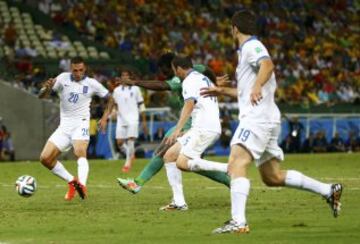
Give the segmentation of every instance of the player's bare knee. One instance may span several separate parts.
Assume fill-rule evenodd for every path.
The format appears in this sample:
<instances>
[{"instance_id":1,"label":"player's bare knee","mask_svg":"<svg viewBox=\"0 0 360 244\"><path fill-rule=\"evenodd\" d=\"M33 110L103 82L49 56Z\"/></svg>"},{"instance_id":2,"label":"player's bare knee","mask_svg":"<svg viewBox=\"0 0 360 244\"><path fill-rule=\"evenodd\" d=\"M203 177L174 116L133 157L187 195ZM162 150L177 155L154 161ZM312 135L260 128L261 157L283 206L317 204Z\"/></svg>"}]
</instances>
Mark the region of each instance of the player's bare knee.
<instances>
[{"instance_id":1,"label":"player's bare knee","mask_svg":"<svg viewBox=\"0 0 360 244\"><path fill-rule=\"evenodd\" d=\"M86 149L80 148L76 148L78 149L74 149L74 154L77 158L84 157L86 158L87 154L87 153Z\"/></svg>"},{"instance_id":2,"label":"player's bare knee","mask_svg":"<svg viewBox=\"0 0 360 244\"><path fill-rule=\"evenodd\" d=\"M53 167L54 161L55 160L51 158L50 155L42 153L40 156L40 160L41 164L48 168L48 169L52 169Z\"/></svg>"},{"instance_id":3,"label":"player's bare knee","mask_svg":"<svg viewBox=\"0 0 360 244\"><path fill-rule=\"evenodd\" d=\"M164 154L163 158L166 163L173 162L176 158L174 159L173 153L169 150Z\"/></svg>"},{"instance_id":4,"label":"player's bare knee","mask_svg":"<svg viewBox=\"0 0 360 244\"><path fill-rule=\"evenodd\" d=\"M180 170L187 171L189 170L188 163L187 165L188 160L185 158L180 156L177 160L176 163L176 165Z\"/></svg>"},{"instance_id":5,"label":"player's bare knee","mask_svg":"<svg viewBox=\"0 0 360 244\"><path fill-rule=\"evenodd\" d=\"M284 185L284 181L280 174L275 174L270 176L264 175L260 175L262 176L262 180L264 183L266 185L270 187L275 187L282 186Z\"/></svg>"}]
</instances>

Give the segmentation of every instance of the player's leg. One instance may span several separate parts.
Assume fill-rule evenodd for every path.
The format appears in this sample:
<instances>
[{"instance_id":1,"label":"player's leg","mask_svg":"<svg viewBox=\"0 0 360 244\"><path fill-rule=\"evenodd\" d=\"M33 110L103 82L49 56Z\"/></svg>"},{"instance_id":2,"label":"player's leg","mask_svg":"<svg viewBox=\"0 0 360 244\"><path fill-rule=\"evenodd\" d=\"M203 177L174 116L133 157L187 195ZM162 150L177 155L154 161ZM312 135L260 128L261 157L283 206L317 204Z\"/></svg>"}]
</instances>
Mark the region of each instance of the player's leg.
<instances>
[{"instance_id":1,"label":"player's leg","mask_svg":"<svg viewBox=\"0 0 360 244\"><path fill-rule=\"evenodd\" d=\"M251 163L253 159L251 154L248 150L243 147L239 145L234 145L231 147L231 151L229 159L228 172L231 178L231 213L232 219L228 221L222 226L214 230L213 233L248 233L250 228L248 227L245 213L246 211L246 204L250 188L250 182L247 177L247 168Z\"/></svg>"},{"instance_id":2,"label":"player's leg","mask_svg":"<svg viewBox=\"0 0 360 244\"><path fill-rule=\"evenodd\" d=\"M163 139L160 144L155 151L153 156L140 173L135 179L130 178L126 179L122 178L117 178L119 185L126 190L134 194L138 193L145 184L147 182L153 177L160 171L164 164L164 162L163 157L165 153L169 148L172 145L167 145L165 142L168 136L170 136L173 132L175 128L176 127L173 127L167 131L164 138Z\"/></svg>"},{"instance_id":3,"label":"player's leg","mask_svg":"<svg viewBox=\"0 0 360 244\"><path fill-rule=\"evenodd\" d=\"M60 149L52 142L51 141L47 141L41 153L40 158L40 162L53 173L62 179L68 182L72 181L74 177L67 171L61 162L57 160L58 157L61 153Z\"/></svg>"},{"instance_id":4,"label":"player's leg","mask_svg":"<svg viewBox=\"0 0 360 244\"><path fill-rule=\"evenodd\" d=\"M285 186L304 190L319 194L325 198L329 204L333 212L334 217L337 217L340 210L341 205L340 201L342 190L342 184L330 184L322 182L307 176L298 171L294 170L280 170L280 166L279 162L275 157L262 164L259 168L260 173L263 181L267 186Z\"/></svg>"},{"instance_id":5,"label":"player's leg","mask_svg":"<svg viewBox=\"0 0 360 244\"><path fill-rule=\"evenodd\" d=\"M122 169L122 170L124 173L128 173L130 170L132 166L135 156L135 138L133 137L131 137L126 140L126 160L124 165Z\"/></svg>"},{"instance_id":6,"label":"player's leg","mask_svg":"<svg viewBox=\"0 0 360 244\"><path fill-rule=\"evenodd\" d=\"M165 166L167 176L169 184L171 187L173 195L173 199L171 203L165 206L160 208L160 210L168 211L171 210L187 210L188 208L184 198L182 180L182 175L181 170L176 167L176 161L179 155L181 149L181 145L178 141L169 149L167 151L164 156Z\"/></svg>"},{"instance_id":7,"label":"player's leg","mask_svg":"<svg viewBox=\"0 0 360 244\"><path fill-rule=\"evenodd\" d=\"M247 224L246 214L246 203L250 188L250 182L247 176L247 169L253 160L259 160L264 151L269 140L268 127L243 120L239 125L234 134L231 143L231 151L229 159L228 172L231 178L231 211L232 219L224 224L223 226L218 228L213 231L215 233L245 233L249 232L249 228Z\"/></svg>"},{"instance_id":8,"label":"player's leg","mask_svg":"<svg viewBox=\"0 0 360 244\"><path fill-rule=\"evenodd\" d=\"M77 159L78 171L78 182L74 186L82 199L86 198L87 194L87 190L86 186L89 173L89 164L87 158L87 149L89 141L87 140L74 140L73 142L74 154L75 155Z\"/></svg>"},{"instance_id":9,"label":"player's leg","mask_svg":"<svg viewBox=\"0 0 360 244\"><path fill-rule=\"evenodd\" d=\"M127 131L126 126L123 126L118 123L117 122L116 129L116 135L115 135L117 147L120 152L126 155L127 150L127 146L125 142L125 141L127 137Z\"/></svg>"},{"instance_id":10,"label":"player's leg","mask_svg":"<svg viewBox=\"0 0 360 244\"><path fill-rule=\"evenodd\" d=\"M76 191L72 183L72 182L76 180L73 175L69 173L61 162L57 160L58 156L64 151L70 148L71 142L70 136L67 135L62 128L58 128L51 136L47 142L40 156L40 160L42 164L50 170L56 175L67 182L69 187L67 192L65 195L65 200L71 200L74 198Z\"/></svg>"},{"instance_id":11,"label":"player's leg","mask_svg":"<svg viewBox=\"0 0 360 244\"><path fill-rule=\"evenodd\" d=\"M130 178L126 179L122 178L117 178L119 185L125 189L126 190L134 194L138 193L145 184L147 182L160 171L164 164L163 155L169 147L165 142L165 137L160 144L160 145L155 151L154 155L135 179Z\"/></svg>"},{"instance_id":12,"label":"player's leg","mask_svg":"<svg viewBox=\"0 0 360 244\"><path fill-rule=\"evenodd\" d=\"M273 128L271 132L271 136L265 152L260 159L256 162L258 166L262 179L265 184L269 186L285 186L304 190L316 193L322 195L328 202L333 211L334 216L337 217L338 213L340 209L340 199L342 191L342 184L330 184L324 183L312 178L305 175L298 171L294 170L281 170L279 161L283 160L283 153L281 149L277 144L277 140L280 133L280 125Z\"/></svg>"}]
</instances>

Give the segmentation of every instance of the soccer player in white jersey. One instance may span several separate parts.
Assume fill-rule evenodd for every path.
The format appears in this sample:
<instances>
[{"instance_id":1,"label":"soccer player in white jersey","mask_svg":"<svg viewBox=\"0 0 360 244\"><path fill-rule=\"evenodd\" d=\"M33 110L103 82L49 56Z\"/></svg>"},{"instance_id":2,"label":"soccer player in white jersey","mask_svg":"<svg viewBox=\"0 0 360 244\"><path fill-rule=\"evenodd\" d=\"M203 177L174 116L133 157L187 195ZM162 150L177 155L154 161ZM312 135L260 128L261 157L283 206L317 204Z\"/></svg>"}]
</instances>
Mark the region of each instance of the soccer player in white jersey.
<instances>
[{"instance_id":1,"label":"soccer player in white jersey","mask_svg":"<svg viewBox=\"0 0 360 244\"><path fill-rule=\"evenodd\" d=\"M184 99L184 103L179 120L173 133L167 140L167 144L171 144L177 140L177 142L168 150L164 156L165 166L168 180L173 192L173 201L169 204L159 209L161 210L188 210L183 193L181 169L188 170L192 169L191 161L199 159L202 153L219 138L221 131L218 102L216 97L204 97L200 96L201 88L213 86L209 78L198 72L193 69L193 65L190 58L178 56L173 59L172 63L172 67L176 76L183 80L182 85L182 95ZM192 121L190 130L180 137L182 128L191 115Z\"/></svg>"},{"instance_id":2,"label":"soccer player in white jersey","mask_svg":"<svg viewBox=\"0 0 360 244\"><path fill-rule=\"evenodd\" d=\"M53 91L58 93L60 100L60 125L49 138L41 153L40 158L41 163L55 174L67 182L69 189L65 196L65 200L72 200L77 192L82 199L85 199L87 195L86 185L89 171L89 165L87 159L87 150L89 139L90 103L93 95L97 95L100 97L107 97L109 93L107 89L101 85L98 81L85 75L86 70L86 66L82 58L76 57L71 60L71 72L66 72L59 74L56 78L47 80L44 85L39 94L39 98L45 98ZM61 153L71 148L72 146L77 159L78 169L78 177L75 177L67 171L63 164L57 159Z\"/></svg>"},{"instance_id":3,"label":"soccer player in white jersey","mask_svg":"<svg viewBox=\"0 0 360 244\"><path fill-rule=\"evenodd\" d=\"M231 142L231 151L229 159L228 172L231 178L231 213L232 219L213 231L213 233L249 233L249 228L245 215L246 203L250 188L250 182L247 176L247 169L254 160L263 181L268 186L283 186L306 190L322 195L327 201L335 218L338 214L340 209L340 200L342 189L342 184L326 184L311 178L295 170L280 170L280 162L284 157L283 153L277 142L280 131L280 112L274 100L274 96L277 84L274 73L274 65L266 48L254 35L256 31L255 24L256 17L252 12L245 10L234 14L232 18L232 34L238 46L238 65L236 70L237 88L215 87L203 89L202 95L208 96L219 95L237 96L239 108L239 124Z\"/></svg>"},{"instance_id":4,"label":"soccer player in white jersey","mask_svg":"<svg viewBox=\"0 0 360 244\"><path fill-rule=\"evenodd\" d=\"M117 106L117 115L116 138L117 144L119 149L123 149L126 154L126 161L122 169L123 172L126 173L131 169L135 155L135 141L137 137L138 139L139 115L140 111L142 115L142 123L145 135L147 130L146 121L144 101L142 94L138 86L132 86L121 84L115 88L113 92L113 97ZM121 80L130 79L130 71L124 69L121 74Z\"/></svg>"}]
</instances>

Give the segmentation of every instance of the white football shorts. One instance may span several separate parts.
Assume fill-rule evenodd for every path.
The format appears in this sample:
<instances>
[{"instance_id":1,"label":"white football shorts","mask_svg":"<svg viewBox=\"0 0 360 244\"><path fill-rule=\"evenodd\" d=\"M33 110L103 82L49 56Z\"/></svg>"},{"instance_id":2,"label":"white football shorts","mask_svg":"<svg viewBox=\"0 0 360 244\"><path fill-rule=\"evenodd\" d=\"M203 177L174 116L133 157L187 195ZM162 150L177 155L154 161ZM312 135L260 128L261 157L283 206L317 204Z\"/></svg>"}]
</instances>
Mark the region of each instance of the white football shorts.
<instances>
[{"instance_id":1,"label":"white football shorts","mask_svg":"<svg viewBox=\"0 0 360 244\"><path fill-rule=\"evenodd\" d=\"M121 139L134 138L138 138L138 129L139 125L137 124L122 125L118 123L117 122L116 129L116 139Z\"/></svg>"},{"instance_id":2,"label":"white football shorts","mask_svg":"<svg viewBox=\"0 0 360 244\"><path fill-rule=\"evenodd\" d=\"M69 150L75 140L80 140L89 141L89 128L90 124L88 119L78 119L70 122L69 121L60 123L59 127L55 130L48 140L49 141L56 145L57 148L62 152Z\"/></svg>"},{"instance_id":3,"label":"white football shorts","mask_svg":"<svg viewBox=\"0 0 360 244\"><path fill-rule=\"evenodd\" d=\"M276 158L281 161L285 158L282 150L278 144L278 139L280 132L281 127L280 123L258 123L251 121L241 120L235 132L231 141L231 146L236 145L241 145L247 149L251 154L255 161L256 166L258 167L265 162L273 158Z\"/></svg>"},{"instance_id":4,"label":"white football shorts","mask_svg":"<svg viewBox=\"0 0 360 244\"><path fill-rule=\"evenodd\" d=\"M180 153L192 159L201 157L201 155L205 150L216 142L216 141L220 136L220 134L215 132L209 131L199 130L195 128L191 128L190 130L186 132L183 136L179 137L177 140L181 145L181 149Z\"/></svg>"}]
</instances>

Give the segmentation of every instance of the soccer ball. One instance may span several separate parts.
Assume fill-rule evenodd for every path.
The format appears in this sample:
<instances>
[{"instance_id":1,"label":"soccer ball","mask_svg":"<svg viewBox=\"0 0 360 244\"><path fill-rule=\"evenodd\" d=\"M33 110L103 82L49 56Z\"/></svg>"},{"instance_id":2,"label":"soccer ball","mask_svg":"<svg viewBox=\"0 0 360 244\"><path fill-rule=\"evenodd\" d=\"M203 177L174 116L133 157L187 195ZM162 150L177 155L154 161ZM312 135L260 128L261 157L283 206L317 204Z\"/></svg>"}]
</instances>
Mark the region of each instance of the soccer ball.
<instances>
[{"instance_id":1,"label":"soccer ball","mask_svg":"<svg viewBox=\"0 0 360 244\"><path fill-rule=\"evenodd\" d=\"M37 184L35 178L31 176L26 175L22 175L24 176L20 176L16 181L16 185L15 183L17 193L21 196L24 197L28 197L32 196L35 192L37 188Z\"/></svg>"}]
</instances>

